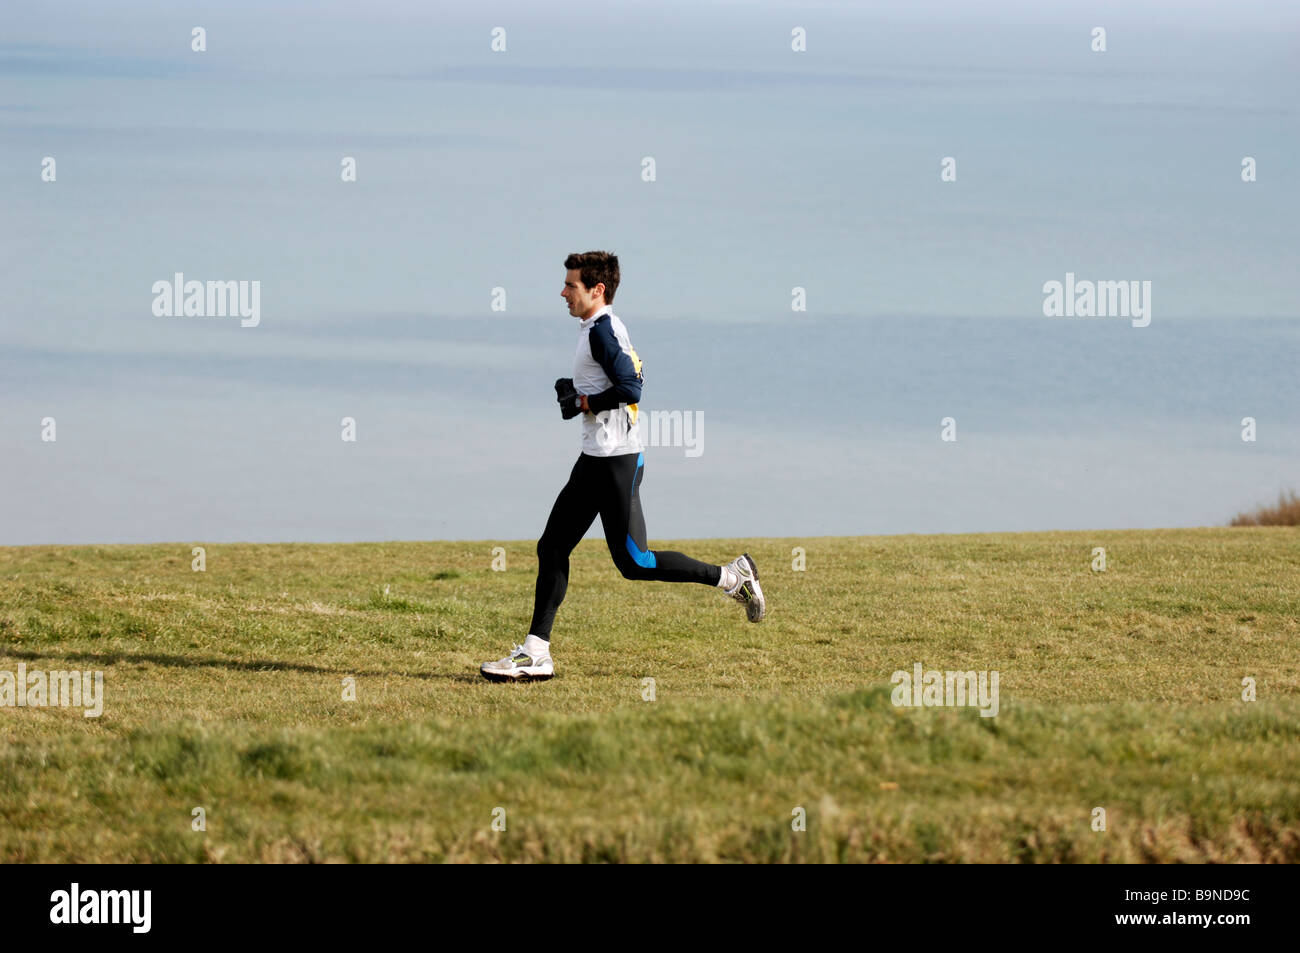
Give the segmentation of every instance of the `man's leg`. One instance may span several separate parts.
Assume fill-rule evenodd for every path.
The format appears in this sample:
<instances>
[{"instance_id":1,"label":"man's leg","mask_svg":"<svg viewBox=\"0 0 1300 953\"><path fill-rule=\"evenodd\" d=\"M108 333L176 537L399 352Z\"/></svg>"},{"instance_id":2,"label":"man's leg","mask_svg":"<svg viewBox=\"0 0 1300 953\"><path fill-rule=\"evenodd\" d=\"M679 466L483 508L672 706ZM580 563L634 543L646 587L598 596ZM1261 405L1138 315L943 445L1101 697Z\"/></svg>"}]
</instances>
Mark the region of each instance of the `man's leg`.
<instances>
[{"instance_id":1,"label":"man's leg","mask_svg":"<svg viewBox=\"0 0 1300 953\"><path fill-rule=\"evenodd\" d=\"M537 545L539 567L535 591L535 608L528 633L548 641L556 613L566 594L569 571L569 555L593 523L599 510L600 493L599 474L593 466L597 458L581 455L572 470L568 481L555 501L544 531Z\"/></svg>"},{"instance_id":2,"label":"man's leg","mask_svg":"<svg viewBox=\"0 0 1300 953\"><path fill-rule=\"evenodd\" d=\"M480 671L485 678L499 682L526 681L551 678L555 672L548 641L556 612L566 593L569 568L569 555L593 522L598 511L599 480L603 472L592 467L592 457L580 455L571 472L569 479L556 500L537 548L539 564L535 593L535 606L529 634L506 658L482 664Z\"/></svg>"},{"instance_id":3,"label":"man's leg","mask_svg":"<svg viewBox=\"0 0 1300 953\"><path fill-rule=\"evenodd\" d=\"M626 454L597 459L608 466L609 475L600 499L600 513L607 544L616 565L625 578L674 582L694 582L717 587L721 579L722 567L699 561L675 551L648 550L645 521L639 496L639 489L644 473L644 454Z\"/></svg>"}]
</instances>

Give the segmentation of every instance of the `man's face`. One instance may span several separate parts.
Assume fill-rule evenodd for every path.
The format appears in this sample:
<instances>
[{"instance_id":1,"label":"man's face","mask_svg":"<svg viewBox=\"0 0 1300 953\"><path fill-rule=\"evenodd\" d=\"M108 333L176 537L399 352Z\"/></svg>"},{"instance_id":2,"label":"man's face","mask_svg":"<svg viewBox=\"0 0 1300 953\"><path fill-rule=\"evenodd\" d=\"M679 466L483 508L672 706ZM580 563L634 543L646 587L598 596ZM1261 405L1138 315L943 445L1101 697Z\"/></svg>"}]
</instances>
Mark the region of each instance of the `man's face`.
<instances>
[{"instance_id":1,"label":"man's face","mask_svg":"<svg viewBox=\"0 0 1300 953\"><path fill-rule=\"evenodd\" d=\"M605 305L604 294L604 284L598 282L594 289L588 289L583 285L580 275L580 269L571 269L566 271L565 285L562 295L568 304L570 314L585 320Z\"/></svg>"}]
</instances>

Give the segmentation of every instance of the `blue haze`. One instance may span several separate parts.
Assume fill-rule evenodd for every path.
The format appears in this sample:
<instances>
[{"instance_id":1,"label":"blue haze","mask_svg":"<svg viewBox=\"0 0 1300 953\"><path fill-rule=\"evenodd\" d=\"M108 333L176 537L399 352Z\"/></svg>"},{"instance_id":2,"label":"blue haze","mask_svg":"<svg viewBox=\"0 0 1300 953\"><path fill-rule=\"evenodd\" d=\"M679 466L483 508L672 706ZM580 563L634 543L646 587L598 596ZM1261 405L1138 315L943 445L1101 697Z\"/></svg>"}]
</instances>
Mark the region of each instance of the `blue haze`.
<instances>
[{"instance_id":1,"label":"blue haze","mask_svg":"<svg viewBox=\"0 0 1300 953\"><path fill-rule=\"evenodd\" d=\"M8 11L0 63L0 543L536 538L579 449L577 428L558 419L550 384L570 372L576 325L559 299L565 253L603 247L620 254L624 278L614 303L645 363L645 409L704 413L704 455L651 447L643 493L651 539L1211 525L1300 482L1300 312L1295 294L1300 13L1281 3L1028 5L682 4L456 5L237 2L193 5L56 3ZM1065 275L1153 282L1153 323L1041 316L1042 286ZM262 321L153 317L151 285L180 271L189 278L261 280ZM1089 53L1089 30L1107 27L1109 52ZM358 182L339 182L341 156L358 158ZM207 27L208 53L189 51L191 26ZM1241 156L1259 160L1259 182L1240 182ZM958 182L939 182L939 159L957 157ZM489 52L491 27L507 28L508 53ZM793 25L808 28L808 53L788 49ZM44 155L58 159L58 183L39 181ZM342 417L357 418L358 443L338 439ZM790 312L792 287L807 288L808 312ZM945 416L958 419L957 443L938 440ZM39 440L44 416L58 419L58 442ZM1258 442L1240 440L1242 417L1258 419ZM643 155L656 157L658 181L640 181ZM507 288L508 311L490 311L495 286Z\"/></svg>"}]
</instances>

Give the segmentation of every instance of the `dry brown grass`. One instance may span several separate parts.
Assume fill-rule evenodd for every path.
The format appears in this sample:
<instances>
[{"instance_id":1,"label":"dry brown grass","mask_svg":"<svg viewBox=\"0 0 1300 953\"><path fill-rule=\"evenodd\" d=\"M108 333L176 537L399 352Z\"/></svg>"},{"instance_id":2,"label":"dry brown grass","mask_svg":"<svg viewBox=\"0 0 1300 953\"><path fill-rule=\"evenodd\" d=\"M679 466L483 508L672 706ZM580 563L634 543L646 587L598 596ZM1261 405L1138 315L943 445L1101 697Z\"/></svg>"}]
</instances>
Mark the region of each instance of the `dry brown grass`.
<instances>
[{"instance_id":1,"label":"dry brown grass","mask_svg":"<svg viewBox=\"0 0 1300 953\"><path fill-rule=\"evenodd\" d=\"M1291 526L1300 525L1300 497L1294 489L1289 491L1280 492L1277 503L1272 505L1262 504L1253 511L1240 513L1232 519L1229 525L1236 526Z\"/></svg>"}]
</instances>

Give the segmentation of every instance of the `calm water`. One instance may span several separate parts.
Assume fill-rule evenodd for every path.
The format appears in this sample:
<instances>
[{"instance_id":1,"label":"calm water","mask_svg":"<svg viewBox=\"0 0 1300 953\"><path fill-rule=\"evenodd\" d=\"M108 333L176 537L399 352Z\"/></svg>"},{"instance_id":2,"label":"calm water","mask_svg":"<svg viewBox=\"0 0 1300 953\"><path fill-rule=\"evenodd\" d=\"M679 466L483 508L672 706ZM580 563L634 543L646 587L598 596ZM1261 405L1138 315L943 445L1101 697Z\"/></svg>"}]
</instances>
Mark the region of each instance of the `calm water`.
<instances>
[{"instance_id":1,"label":"calm water","mask_svg":"<svg viewBox=\"0 0 1300 953\"><path fill-rule=\"evenodd\" d=\"M36 9L13 12L0 62L0 542L535 538L578 450L578 433L554 412L551 383L570 370L576 325L559 301L564 254L595 247L619 252L624 276L615 304L645 362L645 408L702 413L704 455L652 447L643 492L651 538L1208 525L1300 483L1295 254L1300 191L1289 169L1299 151L1297 10L1278 4L1180 5L1178 15L1105 10L1111 50L1088 52L1092 7L1013 5L987 12L945 3L800 11L809 53L789 51L793 12L780 5L594 5L577 11L601 26L601 43L577 47L567 25L526 6L501 6L510 51L495 56L479 17L406 2L359 10L325 2L306 23L292 9L237 2L207 14L208 53L189 51L190 20L159 4L110 10L82 3L55 24ZM151 285L180 271L194 279L261 281L262 323L153 317ZM1071 272L1095 280L1151 280L1154 320L1041 318L1042 284ZM340 157L356 157L358 181L339 182ZM939 182L941 157L957 157L958 181ZM1258 160L1258 182L1240 181L1242 156ZM39 180L41 157L57 159L57 182ZM357 419L358 442L339 440L342 417ZM807 289L808 312L790 312L792 288ZM939 441L943 417L957 419L957 442ZM1258 419L1258 441L1239 439L1244 416ZM56 418L58 441L39 440L42 418ZM488 309L496 287L509 293L505 314ZM655 157L657 181L641 181L642 157Z\"/></svg>"},{"instance_id":2,"label":"calm water","mask_svg":"<svg viewBox=\"0 0 1300 953\"><path fill-rule=\"evenodd\" d=\"M643 495L654 536L788 535L1198 525L1222 522L1238 509L1299 482L1300 396L1294 370L1300 321L1169 321L1141 329L1101 320L822 319L718 325L695 321L638 319L626 318L645 365L644 409L703 413L703 455L687 458L685 447L651 447ZM296 339L276 354L89 356L21 349L0 359L7 415L3 431L6 542L177 539L519 538L536 535L578 449L578 432L555 414L549 387L570 360L575 321L556 318L388 322L382 334L329 334L324 354L298 355ZM35 440L41 417L58 420L58 443ZM357 419L358 443L338 439L343 416ZM1257 418L1258 441L1240 440L1240 419ZM940 441L940 420L957 420L957 442Z\"/></svg>"}]
</instances>

